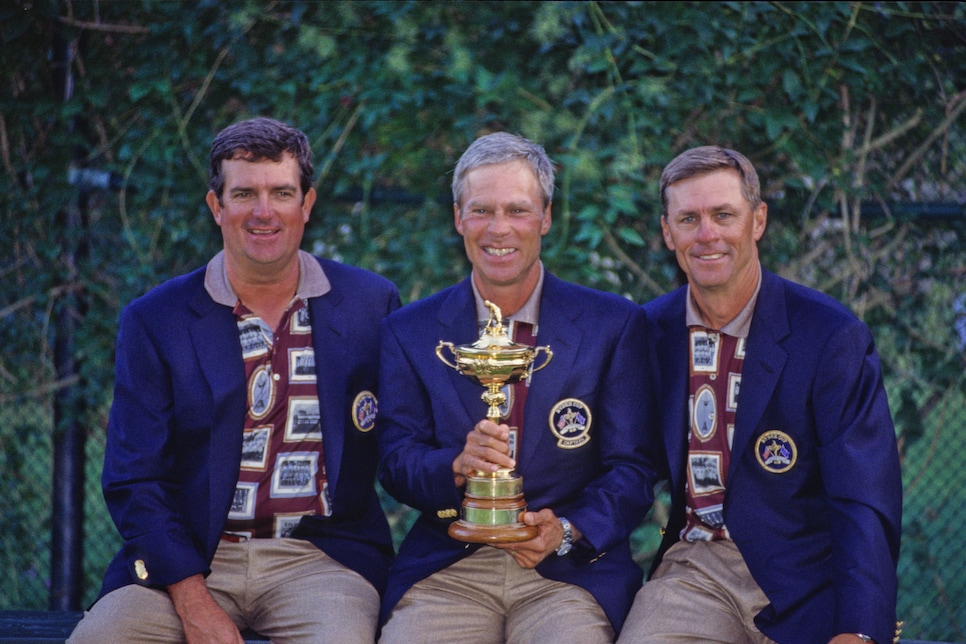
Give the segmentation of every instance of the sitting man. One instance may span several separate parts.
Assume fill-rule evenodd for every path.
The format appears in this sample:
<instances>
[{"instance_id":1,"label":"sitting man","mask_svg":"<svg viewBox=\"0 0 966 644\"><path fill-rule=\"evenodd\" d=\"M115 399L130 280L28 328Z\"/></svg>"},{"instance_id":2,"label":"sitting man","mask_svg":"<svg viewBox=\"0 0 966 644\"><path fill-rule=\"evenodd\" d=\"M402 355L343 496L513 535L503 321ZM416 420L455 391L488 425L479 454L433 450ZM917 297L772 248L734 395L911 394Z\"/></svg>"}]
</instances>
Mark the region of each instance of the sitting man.
<instances>
[{"instance_id":1,"label":"sitting man","mask_svg":"<svg viewBox=\"0 0 966 644\"><path fill-rule=\"evenodd\" d=\"M757 173L747 158L732 150L709 146L685 151L665 168L661 181L663 238L687 276L688 284L647 304L650 380L657 389L658 411L670 473L672 509L655 571L639 592L619 641L623 643L734 642L793 644L891 642L894 637L902 491L896 439L874 344L868 328L834 299L762 270L756 245L766 228L767 206L761 199Z\"/></svg>"},{"instance_id":2,"label":"sitting man","mask_svg":"<svg viewBox=\"0 0 966 644\"><path fill-rule=\"evenodd\" d=\"M629 536L650 505L647 408L641 357L644 353L644 319L640 307L623 298L565 282L547 272L540 260L541 241L551 226L553 167L542 147L518 136L497 132L477 139L459 159L453 181L454 221L473 269L469 278L426 299L401 308L383 323L380 387L380 480L390 495L422 512L401 545L384 601L383 643L435 643L446 641L485 643L553 641L585 644L614 641L643 573L631 557ZM436 359L436 343L473 344L490 317L485 301L498 306L516 343L551 347L553 359L528 381L510 385L502 423L487 419L487 406L481 399L484 388ZM533 510L523 513L523 521L536 534L525 541L488 547L451 538L447 529L458 515L468 477L514 468L522 475L525 498Z\"/></svg>"},{"instance_id":3,"label":"sitting man","mask_svg":"<svg viewBox=\"0 0 966 644\"><path fill-rule=\"evenodd\" d=\"M240 629L251 628L277 642L372 642L376 636L380 598L392 556L390 532L374 488L378 453L373 430L377 386L379 321L400 304L397 289L387 280L363 270L312 257L299 249L316 196L309 144L304 133L274 120L259 118L231 125L216 136L211 149L208 205L221 232L225 248L204 267L159 286L124 309L118 339L115 395L109 423L103 476L104 498L125 543L106 571L100 597L76 628L70 642L241 642Z\"/></svg>"}]
</instances>

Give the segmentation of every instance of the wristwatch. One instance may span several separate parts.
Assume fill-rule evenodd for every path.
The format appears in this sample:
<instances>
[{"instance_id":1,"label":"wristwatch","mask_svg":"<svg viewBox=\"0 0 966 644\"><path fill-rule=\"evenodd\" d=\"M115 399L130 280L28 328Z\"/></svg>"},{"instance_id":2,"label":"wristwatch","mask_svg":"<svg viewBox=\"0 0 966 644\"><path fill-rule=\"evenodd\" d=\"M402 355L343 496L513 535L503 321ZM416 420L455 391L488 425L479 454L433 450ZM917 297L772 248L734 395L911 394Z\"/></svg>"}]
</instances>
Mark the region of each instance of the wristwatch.
<instances>
[{"instance_id":1,"label":"wristwatch","mask_svg":"<svg viewBox=\"0 0 966 644\"><path fill-rule=\"evenodd\" d=\"M563 529L563 538L561 543L556 552L557 556L565 556L570 552L573 546L573 537L572 526L568 519L560 516L559 520Z\"/></svg>"},{"instance_id":2,"label":"wristwatch","mask_svg":"<svg viewBox=\"0 0 966 644\"><path fill-rule=\"evenodd\" d=\"M858 638L864 642L875 642L875 640L871 637L867 635L860 633L855 633L855 634Z\"/></svg>"}]
</instances>

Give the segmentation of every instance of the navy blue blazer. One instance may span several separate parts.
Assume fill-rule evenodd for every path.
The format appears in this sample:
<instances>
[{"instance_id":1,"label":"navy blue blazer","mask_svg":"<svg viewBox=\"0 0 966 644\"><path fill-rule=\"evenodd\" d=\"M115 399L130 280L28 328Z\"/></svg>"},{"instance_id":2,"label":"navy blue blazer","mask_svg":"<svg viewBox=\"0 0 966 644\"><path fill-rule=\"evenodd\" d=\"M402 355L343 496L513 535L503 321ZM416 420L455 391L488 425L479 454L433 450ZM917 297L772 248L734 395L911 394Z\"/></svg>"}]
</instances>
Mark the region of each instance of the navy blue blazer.
<instances>
[{"instance_id":1,"label":"navy blue blazer","mask_svg":"<svg viewBox=\"0 0 966 644\"><path fill-rule=\"evenodd\" d=\"M896 439L874 344L869 329L836 300L765 271L747 342L724 509L725 522L754 579L771 602L755 619L761 631L782 644L825 642L836 633L859 631L881 642L892 642L896 619L897 565L901 523L901 482ZM661 390L660 417L671 475L672 511L661 554L677 540L684 521L688 412L688 332L685 321L686 286L646 304L652 360L650 375ZM758 438L776 430L791 438L798 450L795 465L778 473L761 464L757 454Z\"/></svg>"},{"instance_id":2,"label":"navy blue blazer","mask_svg":"<svg viewBox=\"0 0 966 644\"><path fill-rule=\"evenodd\" d=\"M536 567L543 577L579 585L593 594L617 630L621 626L644 574L632 558L628 538L652 501L648 435L644 420L648 391L644 378L644 319L640 307L623 298L564 282L546 273L540 303L537 345L548 345L554 353L551 363L533 376L527 399L517 471L521 476L529 510L548 508L572 521L586 539L584 556L548 557ZM478 549L448 537L447 528L457 517L463 491L455 486L452 463L465 444L466 435L488 410L481 398L484 389L441 362L434 353L440 339L457 345L474 343L479 337L476 308L470 279L403 308L385 319L382 330L381 396L377 423L381 457L379 480L390 494L421 513L400 547L383 604L383 620L410 586ZM588 443L576 448L561 448L550 427L554 405L569 398L580 400L591 414Z\"/></svg>"},{"instance_id":3,"label":"navy blue blazer","mask_svg":"<svg viewBox=\"0 0 966 644\"><path fill-rule=\"evenodd\" d=\"M207 574L227 518L239 470L247 399L244 366L235 317L231 308L214 302L204 288L205 267L170 280L129 304L122 313L116 352L116 383L108 430L102 485L108 507L124 543L106 571L100 595L130 583L162 587L198 573ZM333 558L364 576L381 593L392 556L391 536L374 487L378 455L374 431L359 431L351 419L353 399L362 391L377 392L379 321L400 305L397 289L391 282L367 271L319 258L332 287L324 296L309 299L326 471L332 504L331 517L305 517L293 535L308 539Z\"/></svg>"}]
</instances>

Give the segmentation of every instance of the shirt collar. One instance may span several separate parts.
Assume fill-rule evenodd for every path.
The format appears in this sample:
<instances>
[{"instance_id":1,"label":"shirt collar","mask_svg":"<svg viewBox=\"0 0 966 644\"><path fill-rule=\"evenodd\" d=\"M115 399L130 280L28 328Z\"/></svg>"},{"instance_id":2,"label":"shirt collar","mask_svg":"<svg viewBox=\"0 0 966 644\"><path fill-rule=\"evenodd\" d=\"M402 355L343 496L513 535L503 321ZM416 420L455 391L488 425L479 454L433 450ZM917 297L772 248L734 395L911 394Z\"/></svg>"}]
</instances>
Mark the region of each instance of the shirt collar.
<instances>
[{"instance_id":1,"label":"shirt collar","mask_svg":"<svg viewBox=\"0 0 966 644\"><path fill-rule=\"evenodd\" d=\"M717 331L735 337L747 339L762 281L762 272L760 262L758 268L758 280L757 285L750 299L733 319ZM686 326L702 326L707 327L691 295L690 283L687 290L686 305Z\"/></svg>"},{"instance_id":2,"label":"shirt collar","mask_svg":"<svg viewBox=\"0 0 966 644\"><path fill-rule=\"evenodd\" d=\"M299 281L296 292L296 298L304 300L324 295L331 290L331 284L318 261L312 255L300 249L298 254L299 268ZM215 302L227 306L234 307L239 300L228 278L224 249L213 257L207 264L204 283L205 289Z\"/></svg>"}]
</instances>

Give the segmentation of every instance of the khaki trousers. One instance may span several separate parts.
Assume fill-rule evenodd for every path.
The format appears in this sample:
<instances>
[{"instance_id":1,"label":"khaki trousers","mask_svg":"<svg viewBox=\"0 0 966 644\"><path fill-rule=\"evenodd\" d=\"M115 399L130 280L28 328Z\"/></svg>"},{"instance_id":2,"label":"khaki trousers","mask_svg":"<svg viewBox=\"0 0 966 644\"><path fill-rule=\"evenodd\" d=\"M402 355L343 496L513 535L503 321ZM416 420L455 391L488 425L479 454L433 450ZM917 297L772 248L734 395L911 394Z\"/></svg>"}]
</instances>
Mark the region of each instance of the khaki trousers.
<instances>
[{"instance_id":1,"label":"khaki trousers","mask_svg":"<svg viewBox=\"0 0 966 644\"><path fill-rule=\"evenodd\" d=\"M619 639L618 644L687 644L708 643L735 644L775 644L754 625L754 618L769 602L752 577L735 544L730 541L688 543L679 541L670 548L652 577L638 592Z\"/></svg>"},{"instance_id":2,"label":"khaki trousers","mask_svg":"<svg viewBox=\"0 0 966 644\"><path fill-rule=\"evenodd\" d=\"M205 580L212 596L240 629L250 628L278 643L335 643L358 644L374 642L378 619L379 599L377 591L360 575L338 563L308 541L297 539L255 539L238 543L222 541L211 564L212 574ZM84 615L68 641L72 643L109 644L157 642L181 643L185 641L181 623L167 592L132 584L113 591L101 599Z\"/></svg>"},{"instance_id":3,"label":"khaki trousers","mask_svg":"<svg viewBox=\"0 0 966 644\"><path fill-rule=\"evenodd\" d=\"M578 586L546 579L534 570L520 568L508 553L496 548L484 547L473 554L422 580L409 589L393 610L383 630L380 644L440 644L444 643L503 644L592 644L613 642L614 631L603 610L589 592Z\"/></svg>"}]
</instances>

